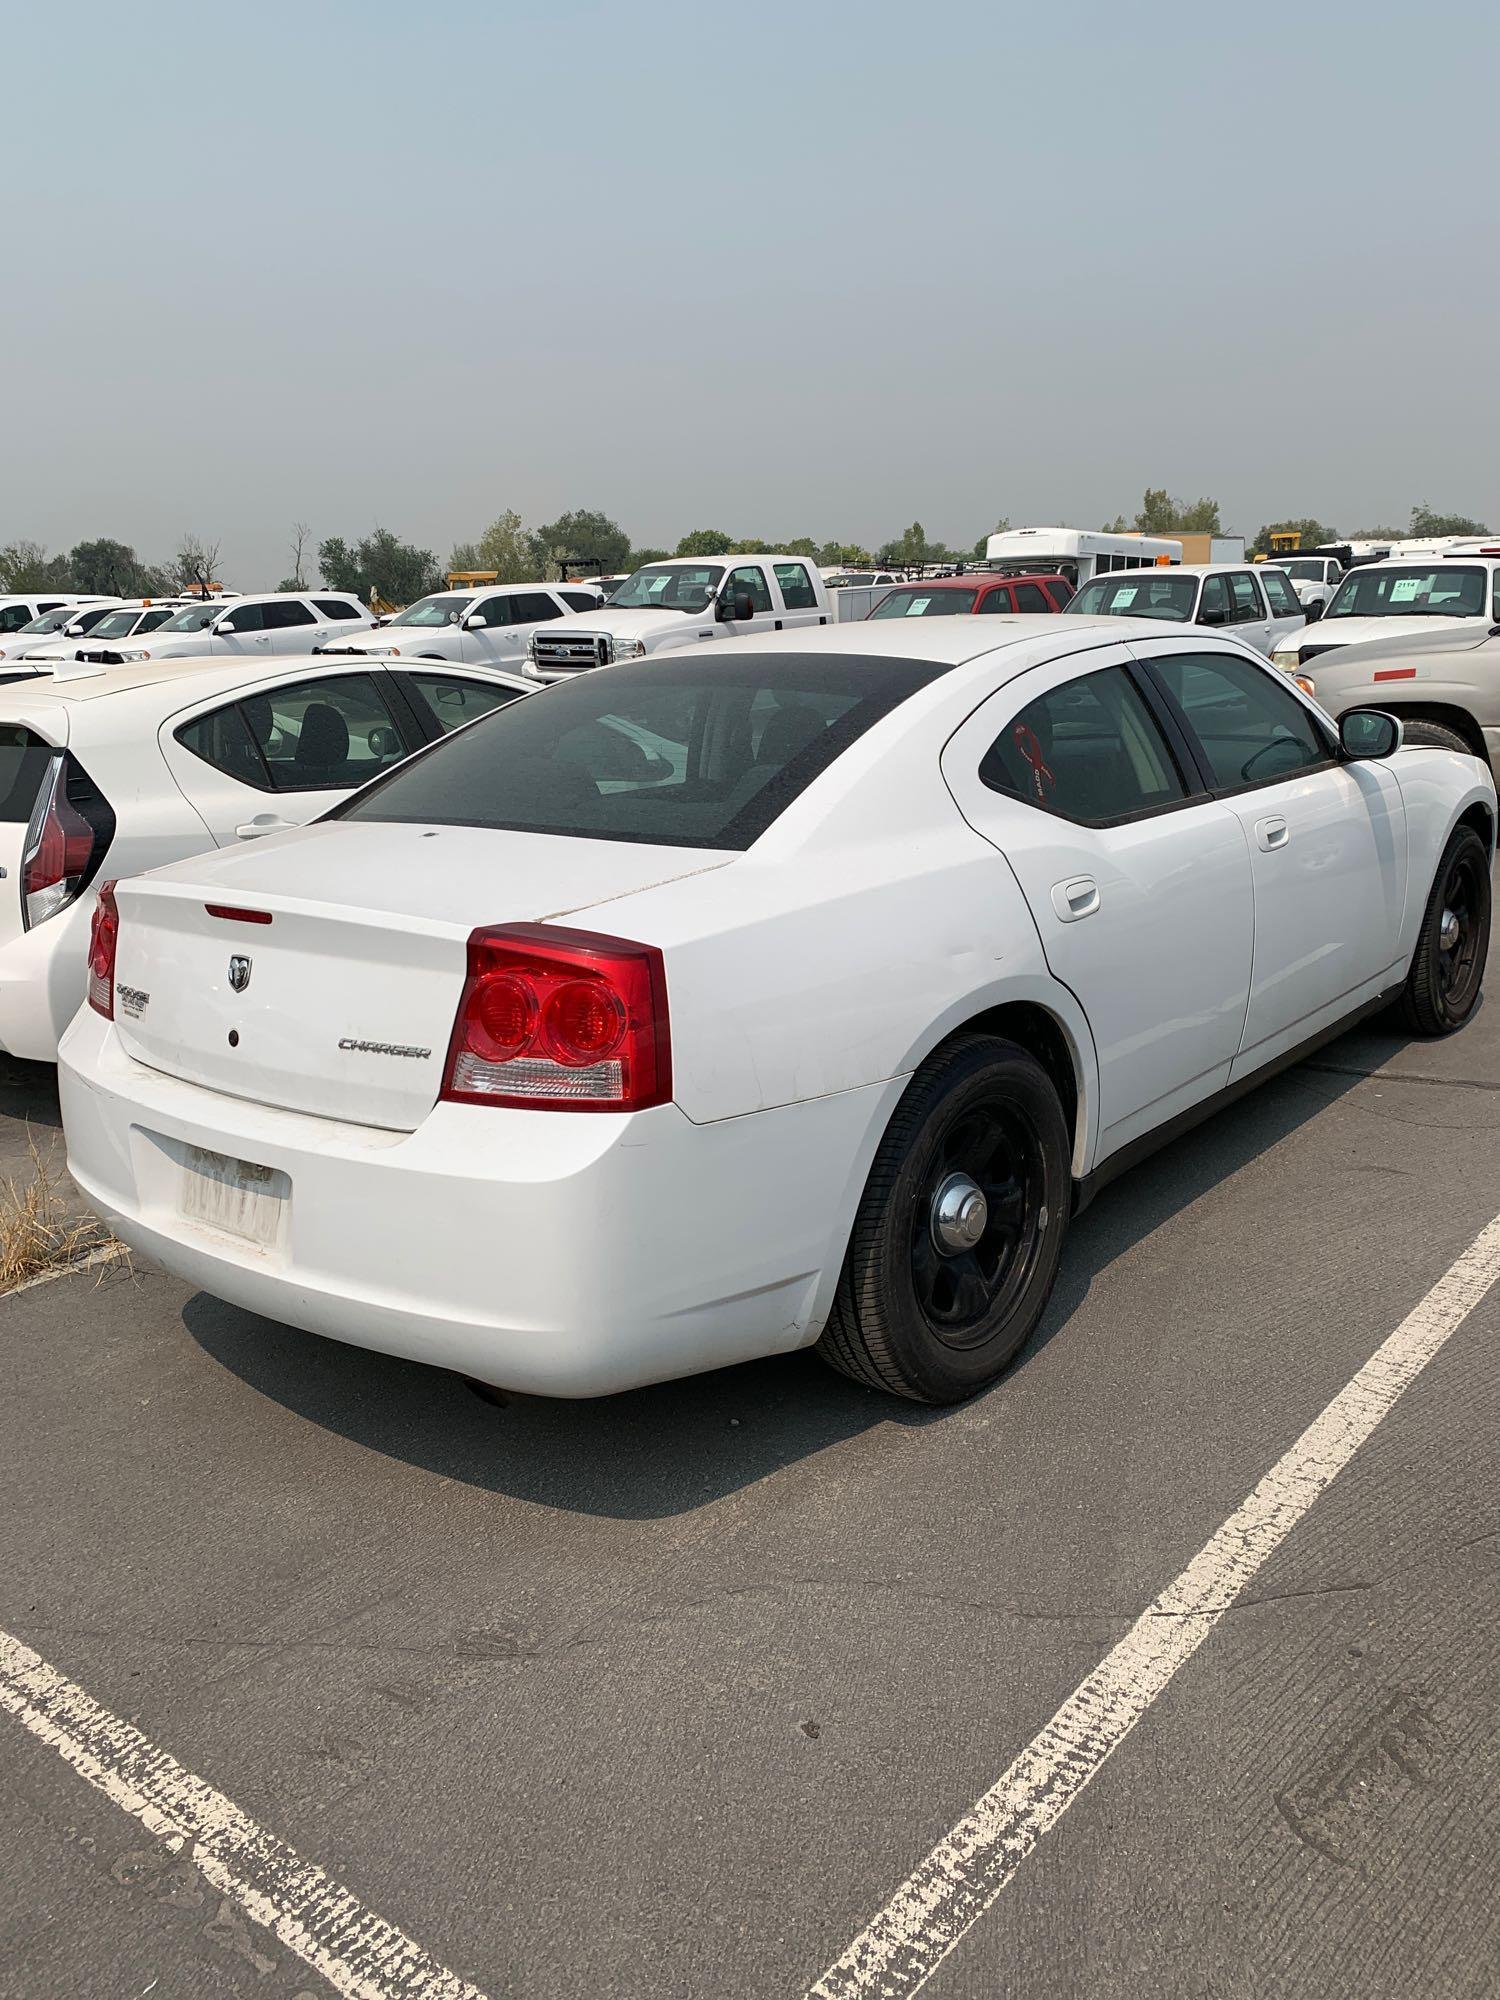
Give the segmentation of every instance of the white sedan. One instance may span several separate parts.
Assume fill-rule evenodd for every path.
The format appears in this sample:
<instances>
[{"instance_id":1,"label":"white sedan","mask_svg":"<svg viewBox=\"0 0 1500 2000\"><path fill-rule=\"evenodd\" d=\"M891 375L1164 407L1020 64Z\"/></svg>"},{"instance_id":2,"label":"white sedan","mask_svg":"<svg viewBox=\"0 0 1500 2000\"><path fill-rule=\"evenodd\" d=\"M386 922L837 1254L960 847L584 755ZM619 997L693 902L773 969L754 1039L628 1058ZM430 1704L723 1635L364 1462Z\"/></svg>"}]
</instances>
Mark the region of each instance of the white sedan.
<instances>
[{"instance_id":1,"label":"white sedan","mask_svg":"<svg viewBox=\"0 0 1500 2000\"><path fill-rule=\"evenodd\" d=\"M144 663L114 668L57 662L53 674L0 686L0 1051L52 1062L62 1032L84 1000L90 925L99 881L304 823L436 736L530 690L528 682L484 669L409 668L399 673L310 658L269 661Z\"/></svg>"},{"instance_id":2,"label":"white sedan","mask_svg":"<svg viewBox=\"0 0 1500 2000\"><path fill-rule=\"evenodd\" d=\"M1123 620L1003 616L797 631L584 674L436 744L305 831L170 867L100 895L89 996L60 1052L71 1172L123 1238L192 1283L264 1316L524 1391L588 1396L812 1344L857 1379L918 1400L952 1402L994 1380L1038 1321L1075 1206L1142 1151L1369 1010L1398 1001L1416 1032L1457 1029L1476 1007L1486 955L1497 796L1487 767L1450 750L1395 751L1400 725L1371 710L1331 721L1260 656L1222 637Z\"/></svg>"}]
</instances>

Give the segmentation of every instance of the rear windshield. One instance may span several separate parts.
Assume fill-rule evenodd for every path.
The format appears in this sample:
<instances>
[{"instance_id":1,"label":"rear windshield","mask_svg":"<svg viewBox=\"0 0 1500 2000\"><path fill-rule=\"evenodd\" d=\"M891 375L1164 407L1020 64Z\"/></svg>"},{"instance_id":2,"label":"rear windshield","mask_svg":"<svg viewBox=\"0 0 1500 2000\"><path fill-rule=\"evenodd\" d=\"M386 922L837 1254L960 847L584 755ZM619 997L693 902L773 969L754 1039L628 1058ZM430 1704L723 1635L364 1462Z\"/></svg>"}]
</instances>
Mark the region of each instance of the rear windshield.
<instances>
[{"instance_id":1,"label":"rear windshield","mask_svg":"<svg viewBox=\"0 0 1500 2000\"><path fill-rule=\"evenodd\" d=\"M619 666L589 672L506 706L367 787L327 817L382 822L471 826L643 843L743 850L838 756L891 709L944 672L942 664L901 660L780 654Z\"/></svg>"},{"instance_id":2,"label":"rear windshield","mask_svg":"<svg viewBox=\"0 0 1500 2000\"><path fill-rule=\"evenodd\" d=\"M1198 588L1197 578L1138 571L1090 581L1071 599L1067 610L1082 615L1115 615L1158 618L1179 623L1191 620Z\"/></svg>"},{"instance_id":3,"label":"rear windshield","mask_svg":"<svg viewBox=\"0 0 1500 2000\"><path fill-rule=\"evenodd\" d=\"M54 753L53 748L24 728L12 725L0 725L0 823L26 823L30 819L45 772Z\"/></svg>"},{"instance_id":4,"label":"rear windshield","mask_svg":"<svg viewBox=\"0 0 1500 2000\"><path fill-rule=\"evenodd\" d=\"M879 602L869 615L875 619L966 614L972 612L978 590L953 588L936 589L916 587L893 590Z\"/></svg>"}]
</instances>

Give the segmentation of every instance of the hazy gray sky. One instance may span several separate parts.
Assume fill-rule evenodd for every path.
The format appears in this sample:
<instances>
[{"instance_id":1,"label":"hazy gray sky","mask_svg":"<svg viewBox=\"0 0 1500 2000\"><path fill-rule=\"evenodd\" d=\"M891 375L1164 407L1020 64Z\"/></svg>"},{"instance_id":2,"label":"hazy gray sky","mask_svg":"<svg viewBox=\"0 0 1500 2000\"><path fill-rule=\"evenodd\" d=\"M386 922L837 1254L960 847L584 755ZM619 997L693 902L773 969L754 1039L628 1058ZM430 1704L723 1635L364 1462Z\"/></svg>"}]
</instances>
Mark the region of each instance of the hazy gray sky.
<instances>
[{"instance_id":1,"label":"hazy gray sky","mask_svg":"<svg viewBox=\"0 0 1500 2000\"><path fill-rule=\"evenodd\" d=\"M1347 531L1426 502L1500 523L1500 244L1494 225L1500 9L1493 5L1116 6L703 5L266 0L245 8L77 2L17 10L6 33L0 541L115 535L160 558L185 530L222 541L227 579L243 588L279 579L292 520L353 538L378 522L444 555L509 505L535 524L570 506L602 506L645 545L708 524L743 534L884 539L918 516L932 535L968 542L995 521L1098 523L1153 486L1218 497L1231 527L1309 511Z\"/></svg>"}]
</instances>

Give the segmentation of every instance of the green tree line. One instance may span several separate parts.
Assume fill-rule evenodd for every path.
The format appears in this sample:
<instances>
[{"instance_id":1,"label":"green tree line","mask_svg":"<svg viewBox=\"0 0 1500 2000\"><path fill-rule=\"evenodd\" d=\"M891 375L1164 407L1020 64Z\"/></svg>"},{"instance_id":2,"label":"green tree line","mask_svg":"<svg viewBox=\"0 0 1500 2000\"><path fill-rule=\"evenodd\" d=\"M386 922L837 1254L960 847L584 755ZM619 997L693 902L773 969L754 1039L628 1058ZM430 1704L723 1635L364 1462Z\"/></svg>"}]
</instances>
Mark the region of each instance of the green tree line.
<instances>
[{"instance_id":1,"label":"green tree line","mask_svg":"<svg viewBox=\"0 0 1500 2000\"><path fill-rule=\"evenodd\" d=\"M326 587L403 604L443 587L449 571L494 571L501 583L557 578L565 561L615 575L669 555L704 557L777 552L803 556L822 565L896 566L983 558L989 534L1010 526L1004 518L962 549L928 537L920 520L875 546L801 535L770 539L707 527L685 533L673 549L633 546L627 530L601 510L580 508L530 529L516 510L504 510L474 541L457 544L444 567L434 554L379 526L355 540L333 535L316 543L316 564L307 558L311 531L295 523L289 545L293 568L278 588L302 591L320 580ZM141 558L130 544L106 537L83 541L54 555L34 541L16 540L0 548L0 593L58 589L124 597L153 596L219 584L219 545L185 534L171 557L157 564ZM1251 553L1269 553L1271 534L1296 530L1304 547L1345 539L1371 540L1487 533L1485 524L1464 515L1436 511L1425 502L1414 505L1407 528L1359 528L1341 537L1332 525L1307 516L1264 524L1250 545ZM1223 532L1219 502L1208 496L1184 502L1162 489L1147 488L1137 512L1104 524L1107 531L1150 533Z\"/></svg>"}]
</instances>

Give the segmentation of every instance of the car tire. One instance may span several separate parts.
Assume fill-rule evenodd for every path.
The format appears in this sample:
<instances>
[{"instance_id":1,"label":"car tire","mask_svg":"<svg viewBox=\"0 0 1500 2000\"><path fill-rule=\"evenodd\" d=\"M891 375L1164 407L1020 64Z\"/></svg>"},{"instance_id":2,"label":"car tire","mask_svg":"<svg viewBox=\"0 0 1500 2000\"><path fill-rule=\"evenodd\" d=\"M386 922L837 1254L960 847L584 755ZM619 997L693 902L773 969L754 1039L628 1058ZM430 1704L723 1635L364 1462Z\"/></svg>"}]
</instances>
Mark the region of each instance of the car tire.
<instances>
[{"instance_id":1,"label":"car tire","mask_svg":"<svg viewBox=\"0 0 1500 2000\"><path fill-rule=\"evenodd\" d=\"M1422 718L1403 719L1403 744L1424 747L1438 747L1468 755L1474 755L1472 747L1459 732L1445 725Z\"/></svg>"},{"instance_id":2,"label":"car tire","mask_svg":"<svg viewBox=\"0 0 1500 2000\"><path fill-rule=\"evenodd\" d=\"M1024 1049L999 1037L965 1033L942 1045L912 1078L881 1141L860 1201L830 1317L817 1348L829 1364L861 1383L916 1401L948 1405L973 1395L996 1380L1029 1337L1043 1311L1058 1270L1071 1204L1070 1133L1058 1093L1043 1067Z\"/></svg>"},{"instance_id":3,"label":"car tire","mask_svg":"<svg viewBox=\"0 0 1500 2000\"><path fill-rule=\"evenodd\" d=\"M1437 870L1422 920L1416 949L1397 1012L1408 1031L1427 1037L1447 1036L1463 1026L1471 1016L1481 993L1491 927L1490 854L1486 843L1469 827L1459 827L1449 841Z\"/></svg>"}]
</instances>

